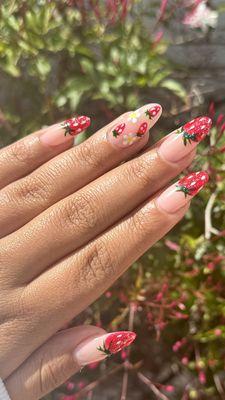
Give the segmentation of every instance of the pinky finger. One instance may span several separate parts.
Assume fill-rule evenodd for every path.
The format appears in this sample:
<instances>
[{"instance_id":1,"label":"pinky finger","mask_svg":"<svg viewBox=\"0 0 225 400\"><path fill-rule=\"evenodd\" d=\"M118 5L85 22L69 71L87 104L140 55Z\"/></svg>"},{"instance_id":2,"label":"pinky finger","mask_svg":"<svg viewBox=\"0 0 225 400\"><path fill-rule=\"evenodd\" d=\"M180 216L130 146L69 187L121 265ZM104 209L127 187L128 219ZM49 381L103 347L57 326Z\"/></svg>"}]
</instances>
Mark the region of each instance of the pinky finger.
<instances>
[{"instance_id":1,"label":"pinky finger","mask_svg":"<svg viewBox=\"0 0 225 400\"><path fill-rule=\"evenodd\" d=\"M81 326L59 332L50 339L33 353L5 382L6 387L12 400L22 400L26 399L33 400L38 400L66 381L72 375L77 372L84 366L93 362L100 361L112 354L120 351L125 347L129 346L134 340L136 336L135 333L127 331L108 333L101 329L93 326Z\"/></svg>"}]
</instances>

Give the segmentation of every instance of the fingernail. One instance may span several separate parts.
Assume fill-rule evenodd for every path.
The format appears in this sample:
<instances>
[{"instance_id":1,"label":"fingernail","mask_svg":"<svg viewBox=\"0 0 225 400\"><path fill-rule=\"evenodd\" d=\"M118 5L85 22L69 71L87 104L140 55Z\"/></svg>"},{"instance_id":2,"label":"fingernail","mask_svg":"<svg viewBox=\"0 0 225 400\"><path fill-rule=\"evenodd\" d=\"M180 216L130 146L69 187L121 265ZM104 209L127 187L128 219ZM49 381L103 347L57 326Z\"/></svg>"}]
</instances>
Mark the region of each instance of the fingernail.
<instances>
[{"instance_id":1,"label":"fingernail","mask_svg":"<svg viewBox=\"0 0 225 400\"><path fill-rule=\"evenodd\" d=\"M137 335L133 332L127 331L121 331L117 332L111 333L97 337L88 339L81 343L75 350L73 355L76 361L80 366L84 366L93 362L102 360L111 355L121 351L125 347L129 346L135 339Z\"/></svg>"},{"instance_id":2,"label":"fingernail","mask_svg":"<svg viewBox=\"0 0 225 400\"><path fill-rule=\"evenodd\" d=\"M207 172L203 171L194 172L182 178L176 183L171 186L162 193L156 201L158 206L164 211L168 213L174 213L187 204L193 196L194 196L205 186L209 179Z\"/></svg>"},{"instance_id":3,"label":"fingernail","mask_svg":"<svg viewBox=\"0 0 225 400\"><path fill-rule=\"evenodd\" d=\"M46 129L44 133L40 136L40 141L44 144L50 146L55 146L66 142L72 139L70 138L79 134L89 127L90 123L90 118L86 116L79 116L63 121L62 123L56 124L47 128Z\"/></svg>"},{"instance_id":4,"label":"fingernail","mask_svg":"<svg viewBox=\"0 0 225 400\"><path fill-rule=\"evenodd\" d=\"M180 160L187 155L196 147L198 143L204 139L209 132L212 124L212 120L208 117L202 116L204 117L199 117L189 122L174 132L173 132L164 140L159 149L159 153L163 159L169 162L176 162Z\"/></svg>"},{"instance_id":5,"label":"fingernail","mask_svg":"<svg viewBox=\"0 0 225 400\"><path fill-rule=\"evenodd\" d=\"M107 136L109 142L114 145L120 147L124 148L129 146L142 139L149 133L149 129L153 126L160 116L162 111L162 107L158 104L149 104L140 108L135 111L131 111L126 118L112 127Z\"/></svg>"}]
</instances>

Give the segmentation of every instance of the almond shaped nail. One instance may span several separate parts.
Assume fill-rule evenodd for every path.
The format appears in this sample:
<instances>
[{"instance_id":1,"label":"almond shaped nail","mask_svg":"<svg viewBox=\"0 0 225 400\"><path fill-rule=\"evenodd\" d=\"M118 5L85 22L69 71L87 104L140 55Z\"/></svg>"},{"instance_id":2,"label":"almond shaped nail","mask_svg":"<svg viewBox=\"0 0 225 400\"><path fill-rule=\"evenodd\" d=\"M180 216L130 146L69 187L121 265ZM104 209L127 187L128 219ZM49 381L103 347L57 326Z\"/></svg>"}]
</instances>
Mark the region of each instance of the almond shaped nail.
<instances>
[{"instance_id":1,"label":"almond shaped nail","mask_svg":"<svg viewBox=\"0 0 225 400\"><path fill-rule=\"evenodd\" d=\"M71 136L75 136L79 134L89 127L90 125L90 118L86 116L77 116L79 117L74 117L66 120L61 123L53 125L48 128L47 127L45 131L40 137L40 141L45 145L51 146L55 146L66 142L70 140L71 140Z\"/></svg>"},{"instance_id":2,"label":"almond shaped nail","mask_svg":"<svg viewBox=\"0 0 225 400\"><path fill-rule=\"evenodd\" d=\"M182 127L173 132L164 140L159 149L159 153L163 159L169 162L176 162L180 160L187 155L196 147L198 143L202 141L209 133L212 123L211 118L204 116L203 117L199 117L187 123Z\"/></svg>"},{"instance_id":3,"label":"almond shaped nail","mask_svg":"<svg viewBox=\"0 0 225 400\"><path fill-rule=\"evenodd\" d=\"M171 186L162 193L157 200L157 204L159 208L168 213L174 213L187 204L193 196L195 196L207 183L209 179L207 172L203 171L194 172L182 178L176 183Z\"/></svg>"},{"instance_id":4,"label":"almond shaped nail","mask_svg":"<svg viewBox=\"0 0 225 400\"><path fill-rule=\"evenodd\" d=\"M107 137L108 141L115 146L124 148L134 144L135 143L148 135L149 129L153 126L160 116L162 109L160 105L155 103L153 104L149 104L140 108L135 111L129 112L127 116L122 121L117 124L108 132Z\"/></svg>"},{"instance_id":5,"label":"almond shaped nail","mask_svg":"<svg viewBox=\"0 0 225 400\"><path fill-rule=\"evenodd\" d=\"M137 335L133 332L127 331L120 331L106 334L95 338L90 338L83 342L75 349L74 353L74 357L78 364L82 366L98 361L100 361L111 355L116 353L120 351L125 347L129 346L135 339Z\"/></svg>"}]
</instances>

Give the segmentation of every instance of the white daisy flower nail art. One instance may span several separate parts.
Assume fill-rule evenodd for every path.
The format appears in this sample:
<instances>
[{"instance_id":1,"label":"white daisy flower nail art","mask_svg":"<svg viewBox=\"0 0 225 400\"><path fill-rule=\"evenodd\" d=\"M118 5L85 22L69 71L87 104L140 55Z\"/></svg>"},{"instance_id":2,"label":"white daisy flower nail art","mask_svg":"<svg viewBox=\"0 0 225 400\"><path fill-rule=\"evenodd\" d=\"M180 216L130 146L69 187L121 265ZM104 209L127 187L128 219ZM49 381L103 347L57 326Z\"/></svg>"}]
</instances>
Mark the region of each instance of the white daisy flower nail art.
<instances>
[{"instance_id":1,"label":"white daisy flower nail art","mask_svg":"<svg viewBox=\"0 0 225 400\"><path fill-rule=\"evenodd\" d=\"M136 135L135 137L133 133L127 133L129 134L125 134L123 137L123 144L126 146L128 146L132 144L138 140L138 138Z\"/></svg>"},{"instance_id":2,"label":"white daisy flower nail art","mask_svg":"<svg viewBox=\"0 0 225 400\"><path fill-rule=\"evenodd\" d=\"M137 109L136 111L131 112L128 117L128 121L131 121L132 123L136 123L138 120L141 114L140 113Z\"/></svg>"}]
</instances>

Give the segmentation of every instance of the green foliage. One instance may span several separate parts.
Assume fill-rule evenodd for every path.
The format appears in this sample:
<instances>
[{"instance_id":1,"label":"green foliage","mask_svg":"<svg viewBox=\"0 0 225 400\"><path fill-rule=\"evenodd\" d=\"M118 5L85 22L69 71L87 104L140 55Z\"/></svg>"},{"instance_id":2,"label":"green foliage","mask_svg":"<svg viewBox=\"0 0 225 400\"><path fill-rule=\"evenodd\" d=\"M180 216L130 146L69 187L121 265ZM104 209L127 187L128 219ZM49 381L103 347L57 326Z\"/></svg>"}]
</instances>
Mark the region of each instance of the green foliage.
<instances>
[{"instance_id":1,"label":"green foliage","mask_svg":"<svg viewBox=\"0 0 225 400\"><path fill-rule=\"evenodd\" d=\"M91 12L87 21L83 20L82 13L79 9L56 2L27 1L17 2L9 0L0 5L0 67L6 74L4 80L8 80L9 75L13 78L9 84L15 87L19 97L21 91L26 90L26 94L31 98L35 96L35 103L38 108L39 112L34 114L32 106L26 113L26 117L22 122L22 117L10 100L2 106L3 112L16 117L16 128L28 133L32 129L39 129L40 125L53 122L60 117L69 116L90 102L93 109L100 101L104 101L106 107L116 112L136 108L141 102L144 93L161 86L176 92L179 96L184 97L185 91L178 83L172 80L166 80L171 73L171 65L163 55L167 47L162 41L158 46L153 46L153 38L142 22L142 18L133 6L130 11L132 18L126 22L117 21L113 27L96 18ZM14 129L13 118L11 122Z\"/></svg>"}]
</instances>

